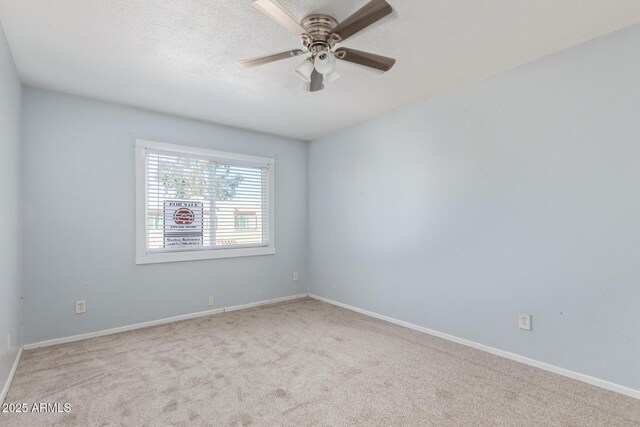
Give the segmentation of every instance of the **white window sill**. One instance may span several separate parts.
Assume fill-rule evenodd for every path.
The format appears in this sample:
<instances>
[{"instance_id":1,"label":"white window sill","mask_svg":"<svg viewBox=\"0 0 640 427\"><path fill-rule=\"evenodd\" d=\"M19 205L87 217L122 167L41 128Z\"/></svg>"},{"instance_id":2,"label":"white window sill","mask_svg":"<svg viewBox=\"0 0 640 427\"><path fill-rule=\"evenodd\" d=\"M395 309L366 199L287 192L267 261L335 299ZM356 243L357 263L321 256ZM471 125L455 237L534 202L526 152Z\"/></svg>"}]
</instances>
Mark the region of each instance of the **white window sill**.
<instances>
[{"instance_id":1,"label":"white window sill","mask_svg":"<svg viewBox=\"0 0 640 427\"><path fill-rule=\"evenodd\" d=\"M155 253L146 253L136 255L136 264L146 264L176 262L224 258L241 257L267 255L274 255L276 251L274 247L259 247L255 248L216 249L209 250L194 251Z\"/></svg>"}]
</instances>

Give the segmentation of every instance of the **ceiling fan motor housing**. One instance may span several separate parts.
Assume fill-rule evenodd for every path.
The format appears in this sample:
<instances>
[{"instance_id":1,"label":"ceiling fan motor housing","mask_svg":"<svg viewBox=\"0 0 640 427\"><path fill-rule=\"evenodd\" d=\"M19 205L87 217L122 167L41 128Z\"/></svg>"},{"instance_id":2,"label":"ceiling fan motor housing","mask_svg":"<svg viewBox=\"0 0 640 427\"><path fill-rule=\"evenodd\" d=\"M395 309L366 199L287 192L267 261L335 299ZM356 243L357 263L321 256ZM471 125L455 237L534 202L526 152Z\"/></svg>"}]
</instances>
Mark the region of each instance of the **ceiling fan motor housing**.
<instances>
[{"instance_id":1,"label":"ceiling fan motor housing","mask_svg":"<svg viewBox=\"0 0 640 427\"><path fill-rule=\"evenodd\" d=\"M319 53L329 51L332 49L336 41L334 38L329 38L329 34L338 24L337 19L325 14L313 14L303 18L301 25L304 27L308 34L301 35L301 39L303 44L314 56Z\"/></svg>"}]
</instances>

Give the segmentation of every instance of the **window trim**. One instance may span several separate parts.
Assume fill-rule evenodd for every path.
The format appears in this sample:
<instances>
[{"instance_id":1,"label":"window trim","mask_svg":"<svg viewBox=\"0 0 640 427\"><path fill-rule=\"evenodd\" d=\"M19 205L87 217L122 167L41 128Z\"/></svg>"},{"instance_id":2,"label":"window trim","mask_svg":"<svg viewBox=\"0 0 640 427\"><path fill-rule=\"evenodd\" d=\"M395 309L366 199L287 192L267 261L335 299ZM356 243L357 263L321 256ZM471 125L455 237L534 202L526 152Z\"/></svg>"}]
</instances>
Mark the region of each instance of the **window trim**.
<instances>
[{"instance_id":1,"label":"window trim","mask_svg":"<svg viewBox=\"0 0 640 427\"><path fill-rule=\"evenodd\" d=\"M136 139L135 144L136 209L136 253L135 260L136 264L145 264L199 260L250 256L271 255L276 254L275 243L275 195L274 174L275 159L207 149L152 141L141 139ZM269 241L267 246L259 247L219 249L207 249L195 251L155 252L147 252L146 200L147 196L146 180L147 176L146 149L165 150L170 152L197 155L227 161L245 162L255 165L268 166L268 191Z\"/></svg>"}]
</instances>

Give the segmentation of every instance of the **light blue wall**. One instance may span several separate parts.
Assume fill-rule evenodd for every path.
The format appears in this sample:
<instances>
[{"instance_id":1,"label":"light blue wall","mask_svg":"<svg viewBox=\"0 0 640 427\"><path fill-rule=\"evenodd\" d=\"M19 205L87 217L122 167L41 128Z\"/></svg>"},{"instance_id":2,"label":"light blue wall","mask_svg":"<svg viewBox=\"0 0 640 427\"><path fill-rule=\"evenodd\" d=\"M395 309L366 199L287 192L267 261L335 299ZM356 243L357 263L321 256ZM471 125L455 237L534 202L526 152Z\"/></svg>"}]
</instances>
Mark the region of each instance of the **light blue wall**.
<instances>
[{"instance_id":1,"label":"light blue wall","mask_svg":"<svg viewBox=\"0 0 640 427\"><path fill-rule=\"evenodd\" d=\"M0 247L0 391L3 387L14 362L20 343L20 323L21 319L20 256L21 241L20 228L20 145L21 85L1 25L0 26L0 204L0 223L3 229ZM11 336L10 345L7 336Z\"/></svg>"},{"instance_id":2,"label":"light blue wall","mask_svg":"<svg viewBox=\"0 0 640 427\"><path fill-rule=\"evenodd\" d=\"M635 26L451 93L412 106L355 127L309 143L309 283L311 293L640 390L640 26ZM533 332L517 329L518 313L533 314Z\"/></svg>"},{"instance_id":3,"label":"light blue wall","mask_svg":"<svg viewBox=\"0 0 640 427\"><path fill-rule=\"evenodd\" d=\"M24 100L24 163L25 259L25 342L29 343L207 310L207 295L213 295L217 306L228 306L305 293L307 288L305 283L307 204L306 144L299 141L189 120L42 90L27 88ZM135 236L134 142L137 138L276 158L276 255L149 265L134 265ZM87 299L87 314L74 315L74 301L78 299ZM302 274L299 282L291 281L294 270Z\"/></svg>"}]
</instances>

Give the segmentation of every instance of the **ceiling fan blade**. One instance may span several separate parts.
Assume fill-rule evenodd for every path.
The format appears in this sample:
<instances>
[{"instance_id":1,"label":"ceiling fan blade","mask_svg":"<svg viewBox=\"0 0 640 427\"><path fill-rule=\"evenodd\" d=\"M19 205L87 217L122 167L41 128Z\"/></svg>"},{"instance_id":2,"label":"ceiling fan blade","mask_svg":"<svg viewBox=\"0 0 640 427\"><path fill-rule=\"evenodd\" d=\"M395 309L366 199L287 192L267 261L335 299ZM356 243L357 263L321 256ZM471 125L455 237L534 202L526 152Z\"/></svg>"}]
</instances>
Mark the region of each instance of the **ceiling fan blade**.
<instances>
[{"instance_id":1,"label":"ceiling fan blade","mask_svg":"<svg viewBox=\"0 0 640 427\"><path fill-rule=\"evenodd\" d=\"M309 85L309 90L312 92L319 91L324 89L324 75L318 72L314 69L311 76L311 81Z\"/></svg>"},{"instance_id":2,"label":"ceiling fan blade","mask_svg":"<svg viewBox=\"0 0 640 427\"><path fill-rule=\"evenodd\" d=\"M395 59L353 49L345 48L337 48L334 53L337 58L346 61L369 67L384 71L390 70L396 62Z\"/></svg>"},{"instance_id":3,"label":"ceiling fan blade","mask_svg":"<svg viewBox=\"0 0 640 427\"><path fill-rule=\"evenodd\" d=\"M329 36L336 42L343 41L386 16L392 13L393 9L385 0L371 0L368 4L363 7L339 24L330 32Z\"/></svg>"},{"instance_id":4,"label":"ceiling fan blade","mask_svg":"<svg viewBox=\"0 0 640 427\"><path fill-rule=\"evenodd\" d=\"M258 66L281 60L287 59L293 57L298 56L305 53L306 51L299 49L289 51L256 58L241 60L238 61L238 64L245 68L249 68Z\"/></svg>"},{"instance_id":5,"label":"ceiling fan blade","mask_svg":"<svg viewBox=\"0 0 640 427\"><path fill-rule=\"evenodd\" d=\"M274 0L254 0L252 4L255 7L287 29L292 33L298 36L308 33L293 16L290 12Z\"/></svg>"}]
</instances>

